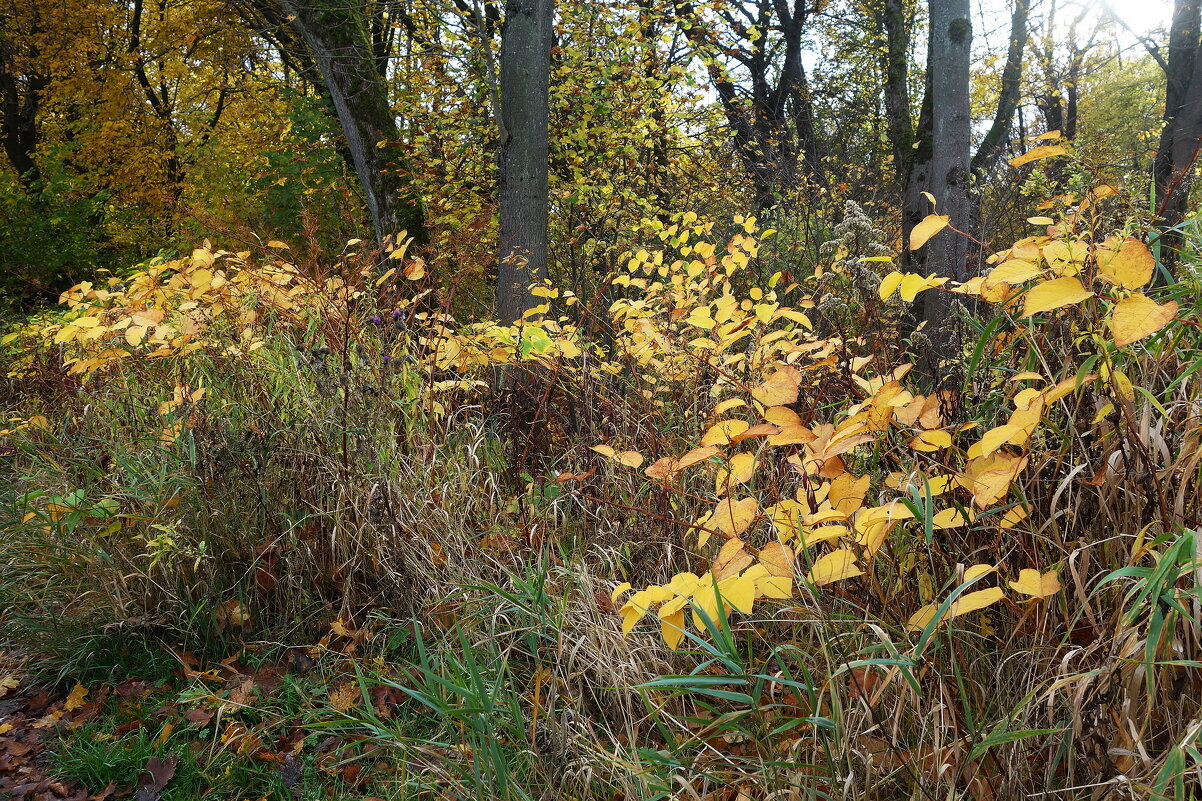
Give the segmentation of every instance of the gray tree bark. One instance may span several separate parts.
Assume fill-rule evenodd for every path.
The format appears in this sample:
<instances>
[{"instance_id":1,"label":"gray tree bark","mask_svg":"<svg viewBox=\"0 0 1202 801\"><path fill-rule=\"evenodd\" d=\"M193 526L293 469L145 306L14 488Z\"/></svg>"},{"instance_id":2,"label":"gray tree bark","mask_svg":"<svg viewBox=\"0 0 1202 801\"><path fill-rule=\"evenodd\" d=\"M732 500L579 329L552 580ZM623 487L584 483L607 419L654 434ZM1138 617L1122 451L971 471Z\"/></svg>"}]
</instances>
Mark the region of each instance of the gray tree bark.
<instances>
[{"instance_id":1,"label":"gray tree bark","mask_svg":"<svg viewBox=\"0 0 1202 801\"><path fill-rule=\"evenodd\" d=\"M970 67L972 32L969 0L930 0L931 37L929 66L930 72L932 149L928 191L936 198L939 213L950 216L953 225L967 226L972 212L969 194L971 163ZM926 323L925 334L930 343L920 359L919 369L930 381L938 381L943 375L943 364L954 360L957 354L956 332L951 317L951 295L942 291L923 292L921 319ZM966 237L947 231L929 241L926 270L963 282L969 277L967 261L968 243Z\"/></svg>"},{"instance_id":2,"label":"gray tree bark","mask_svg":"<svg viewBox=\"0 0 1202 801\"><path fill-rule=\"evenodd\" d=\"M523 313L538 304L529 287L547 276L548 234L549 82L554 0L507 0L500 58L501 145L499 171L499 227L497 289L497 314L502 325L519 321Z\"/></svg>"}]
</instances>

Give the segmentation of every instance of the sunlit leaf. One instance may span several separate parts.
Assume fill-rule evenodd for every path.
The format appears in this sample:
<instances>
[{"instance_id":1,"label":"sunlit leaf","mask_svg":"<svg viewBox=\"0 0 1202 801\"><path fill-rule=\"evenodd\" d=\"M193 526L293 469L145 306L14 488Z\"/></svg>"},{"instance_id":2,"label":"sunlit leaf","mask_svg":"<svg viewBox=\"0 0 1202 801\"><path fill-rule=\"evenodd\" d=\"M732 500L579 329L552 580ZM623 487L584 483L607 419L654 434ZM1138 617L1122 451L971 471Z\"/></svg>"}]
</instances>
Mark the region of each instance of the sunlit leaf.
<instances>
[{"instance_id":1,"label":"sunlit leaf","mask_svg":"<svg viewBox=\"0 0 1202 801\"><path fill-rule=\"evenodd\" d=\"M1063 145L1045 145L1035 147L1023 154L1009 161L1009 165L1016 168L1035 161L1052 157L1068 155L1068 151Z\"/></svg>"},{"instance_id":2,"label":"sunlit leaf","mask_svg":"<svg viewBox=\"0 0 1202 801\"><path fill-rule=\"evenodd\" d=\"M1000 600L1004 597L1004 592L999 588L995 587L963 594L953 602L949 611L949 616L954 618L987 607Z\"/></svg>"}]
</instances>

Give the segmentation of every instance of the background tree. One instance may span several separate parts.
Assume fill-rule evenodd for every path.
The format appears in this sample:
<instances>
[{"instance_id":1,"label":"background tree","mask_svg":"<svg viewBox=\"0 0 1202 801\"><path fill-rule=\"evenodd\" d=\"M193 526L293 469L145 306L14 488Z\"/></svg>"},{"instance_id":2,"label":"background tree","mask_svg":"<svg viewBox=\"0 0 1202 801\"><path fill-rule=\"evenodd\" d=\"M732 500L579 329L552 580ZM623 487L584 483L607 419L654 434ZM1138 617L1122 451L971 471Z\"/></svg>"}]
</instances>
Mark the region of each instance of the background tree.
<instances>
[{"instance_id":1,"label":"background tree","mask_svg":"<svg viewBox=\"0 0 1202 801\"><path fill-rule=\"evenodd\" d=\"M1202 142L1202 58L1198 58L1199 40L1202 35L1202 0L1176 0L1169 34L1167 58L1161 60L1166 74L1164 123L1153 166L1156 210L1163 232L1160 239L1162 259L1171 270L1176 260L1176 252L1181 246L1182 238L1178 228L1187 212L1193 175Z\"/></svg>"},{"instance_id":2,"label":"background tree","mask_svg":"<svg viewBox=\"0 0 1202 801\"><path fill-rule=\"evenodd\" d=\"M803 39L812 7L803 0L759 0L753 3L734 2L714 4L704 13L688 0L677 5L679 23L704 63L730 129L737 154L751 178L755 193L754 202L758 209L770 207L803 178L819 184L826 182L811 96L802 55Z\"/></svg>"},{"instance_id":3,"label":"background tree","mask_svg":"<svg viewBox=\"0 0 1202 801\"><path fill-rule=\"evenodd\" d=\"M521 319L522 313L535 304L529 286L547 276L549 83L554 7L553 0L509 0L506 4L500 59L500 158L499 181L500 223L498 243L497 314L503 324Z\"/></svg>"},{"instance_id":4,"label":"background tree","mask_svg":"<svg viewBox=\"0 0 1202 801\"><path fill-rule=\"evenodd\" d=\"M395 28L400 25L399 4L385 0L363 6L335 0L229 0L251 18L259 30L278 30L282 21L293 29L295 36L274 33L274 41L290 55L289 60L304 69L313 64L341 125L347 152L357 176L372 226L378 241L404 230L419 243L427 238L422 200L411 191L411 169L396 144L400 138L395 115L389 100L387 73L395 37Z\"/></svg>"}]
</instances>

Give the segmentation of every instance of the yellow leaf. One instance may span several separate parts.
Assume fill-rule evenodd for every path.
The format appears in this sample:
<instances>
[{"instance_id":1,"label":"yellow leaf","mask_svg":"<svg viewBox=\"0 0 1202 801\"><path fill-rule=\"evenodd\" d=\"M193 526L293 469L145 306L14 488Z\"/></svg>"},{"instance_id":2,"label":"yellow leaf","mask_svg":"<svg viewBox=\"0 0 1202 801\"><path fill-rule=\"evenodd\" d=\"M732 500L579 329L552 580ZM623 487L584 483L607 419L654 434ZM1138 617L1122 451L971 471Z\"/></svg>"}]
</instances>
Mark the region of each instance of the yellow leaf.
<instances>
[{"instance_id":1,"label":"yellow leaf","mask_svg":"<svg viewBox=\"0 0 1202 801\"><path fill-rule=\"evenodd\" d=\"M1075 391L1078 387L1078 377L1071 377L1061 381L1054 387L1044 392L1045 403L1051 403ZM1091 373L1081 377L1080 383L1081 387L1097 378L1097 374Z\"/></svg>"},{"instance_id":2,"label":"yellow leaf","mask_svg":"<svg viewBox=\"0 0 1202 801\"><path fill-rule=\"evenodd\" d=\"M1059 156L1068 155L1067 149L1061 145L1046 145L1033 148L1026 153L1013 159L1009 162L1012 167L1019 167L1031 162L1047 158Z\"/></svg>"},{"instance_id":3,"label":"yellow leaf","mask_svg":"<svg viewBox=\"0 0 1202 801\"><path fill-rule=\"evenodd\" d=\"M848 549L838 549L822 557L815 562L809 576L809 582L821 586L852 577L862 575L863 571L858 568L855 563L856 559L854 552Z\"/></svg>"},{"instance_id":4,"label":"yellow leaf","mask_svg":"<svg viewBox=\"0 0 1202 801\"><path fill-rule=\"evenodd\" d=\"M713 425L703 436L700 443L703 446L723 446L731 444L733 438L749 429L750 425L744 420L729 419L721 421Z\"/></svg>"},{"instance_id":5,"label":"yellow leaf","mask_svg":"<svg viewBox=\"0 0 1202 801\"><path fill-rule=\"evenodd\" d=\"M756 461L754 455L750 453L741 453L731 457L727 465L720 469L716 477L716 494L725 494L730 488L747 482L754 476Z\"/></svg>"},{"instance_id":6,"label":"yellow leaf","mask_svg":"<svg viewBox=\"0 0 1202 801\"><path fill-rule=\"evenodd\" d=\"M193 251L191 259L191 268L208 268L214 263L215 257L213 253L206 249L198 248Z\"/></svg>"},{"instance_id":7,"label":"yellow leaf","mask_svg":"<svg viewBox=\"0 0 1202 801\"><path fill-rule=\"evenodd\" d=\"M757 500L753 497L748 497L740 500L726 499L721 500L709 517L707 527L724 533L732 537L738 537L748 528L758 515L759 509ZM706 532L700 532L703 538L709 537ZM704 539L699 539L699 544L704 545Z\"/></svg>"},{"instance_id":8,"label":"yellow leaf","mask_svg":"<svg viewBox=\"0 0 1202 801\"><path fill-rule=\"evenodd\" d=\"M756 595L756 585L753 579L743 576L734 576L719 581L718 589L728 610L732 608L744 614L750 614L753 609L754 600Z\"/></svg>"},{"instance_id":9,"label":"yellow leaf","mask_svg":"<svg viewBox=\"0 0 1202 801\"><path fill-rule=\"evenodd\" d=\"M616 454L614 458L623 465L633 468L638 468L644 463L644 457L636 451L625 451Z\"/></svg>"},{"instance_id":10,"label":"yellow leaf","mask_svg":"<svg viewBox=\"0 0 1202 801\"><path fill-rule=\"evenodd\" d=\"M965 570L963 580L966 583L990 572L996 568L987 564L975 564Z\"/></svg>"},{"instance_id":11,"label":"yellow leaf","mask_svg":"<svg viewBox=\"0 0 1202 801\"><path fill-rule=\"evenodd\" d=\"M907 623L907 628L913 631L921 631L928 627L934 619L939 607L938 604L931 603L923 606L910 617Z\"/></svg>"},{"instance_id":12,"label":"yellow leaf","mask_svg":"<svg viewBox=\"0 0 1202 801\"><path fill-rule=\"evenodd\" d=\"M759 550L759 560L770 575L780 577L792 577L794 573L794 553L788 546L778 541L772 541Z\"/></svg>"},{"instance_id":13,"label":"yellow leaf","mask_svg":"<svg viewBox=\"0 0 1202 801\"><path fill-rule=\"evenodd\" d=\"M883 278L879 287L879 295L882 300L887 300L898 288L903 280L906 276L906 274L894 270Z\"/></svg>"},{"instance_id":14,"label":"yellow leaf","mask_svg":"<svg viewBox=\"0 0 1202 801\"><path fill-rule=\"evenodd\" d=\"M84 705L88 691L82 684L76 683L66 699L64 705L64 710L71 711L81 707Z\"/></svg>"},{"instance_id":15,"label":"yellow leaf","mask_svg":"<svg viewBox=\"0 0 1202 801\"><path fill-rule=\"evenodd\" d=\"M1044 216L1037 216L1026 219L1028 223L1033 225L1046 226L1054 224L1054 219Z\"/></svg>"},{"instance_id":16,"label":"yellow leaf","mask_svg":"<svg viewBox=\"0 0 1202 801\"><path fill-rule=\"evenodd\" d=\"M952 443L951 436L948 432L941 430L923 431L910 441L910 447L921 452L931 452L950 447Z\"/></svg>"},{"instance_id":17,"label":"yellow leaf","mask_svg":"<svg viewBox=\"0 0 1202 801\"><path fill-rule=\"evenodd\" d=\"M784 366L771 375L765 382L752 391L752 396L765 406L771 407L787 405L796 402L799 394L799 385L802 377L800 372L795 368L790 366Z\"/></svg>"},{"instance_id":18,"label":"yellow leaf","mask_svg":"<svg viewBox=\"0 0 1202 801\"><path fill-rule=\"evenodd\" d=\"M741 433L736 435L731 438L732 443L737 443L755 437L762 437L771 436L780 433L781 428L773 424L767 423L762 423L750 427Z\"/></svg>"},{"instance_id":19,"label":"yellow leaf","mask_svg":"<svg viewBox=\"0 0 1202 801\"><path fill-rule=\"evenodd\" d=\"M667 616L660 616L661 626L661 635L669 649L676 651L685 637L684 622L685 613L682 608Z\"/></svg>"},{"instance_id":20,"label":"yellow leaf","mask_svg":"<svg viewBox=\"0 0 1202 801\"><path fill-rule=\"evenodd\" d=\"M718 416L733 408L742 407L747 405L746 401L741 398L731 398L720 403L713 409L713 415Z\"/></svg>"},{"instance_id":21,"label":"yellow leaf","mask_svg":"<svg viewBox=\"0 0 1202 801\"><path fill-rule=\"evenodd\" d=\"M1056 594L1062 588L1056 571L1049 571L1041 575L1036 569L1022 569L1018 581L1007 582L1010 588L1017 592L1037 598L1044 598Z\"/></svg>"},{"instance_id":22,"label":"yellow leaf","mask_svg":"<svg viewBox=\"0 0 1202 801\"><path fill-rule=\"evenodd\" d=\"M611 603L616 603L617 597L633 588L630 582L622 582L612 590L610 598Z\"/></svg>"},{"instance_id":23,"label":"yellow leaf","mask_svg":"<svg viewBox=\"0 0 1202 801\"><path fill-rule=\"evenodd\" d=\"M954 507L939 511L931 518L933 530L942 530L956 528L966 525L973 522L972 512L968 510L962 511Z\"/></svg>"},{"instance_id":24,"label":"yellow leaf","mask_svg":"<svg viewBox=\"0 0 1202 801\"><path fill-rule=\"evenodd\" d=\"M1155 267L1155 259L1146 244L1132 237L1120 241L1112 237L1096 252L1099 274L1102 279L1127 289L1139 289L1151 280Z\"/></svg>"},{"instance_id":25,"label":"yellow leaf","mask_svg":"<svg viewBox=\"0 0 1202 801\"><path fill-rule=\"evenodd\" d=\"M1091 297L1095 294L1086 290L1078 279L1073 277L1064 277L1035 284L1026 294L1023 315L1027 316L1078 303Z\"/></svg>"},{"instance_id":26,"label":"yellow leaf","mask_svg":"<svg viewBox=\"0 0 1202 801\"><path fill-rule=\"evenodd\" d=\"M272 240L267 243L267 247L271 248L284 249L290 249L288 244L278 240Z\"/></svg>"},{"instance_id":27,"label":"yellow leaf","mask_svg":"<svg viewBox=\"0 0 1202 801\"><path fill-rule=\"evenodd\" d=\"M849 473L844 473L832 481L828 497L831 506L846 515L851 515L862 506L870 484L871 477L867 475L857 478Z\"/></svg>"},{"instance_id":28,"label":"yellow leaf","mask_svg":"<svg viewBox=\"0 0 1202 801\"><path fill-rule=\"evenodd\" d=\"M755 561L753 556L746 551L744 542L736 538L727 541L723 546L713 564L712 573L717 579L721 580L739 573Z\"/></svg>"},{"instance_id":29,"label":"yellow leaf","mask_svg":"<svg viewBox=\"0 0 1202 801\"><path fill-rule=\"evenodd\" d=\"M952 605L949 613L950 617L957 617L986 607L1004 598L1004 592L998 587L962 594Z\"/></svg>"},{"instance_id":30,"label":"yellow leaf","mask_svg":"<svg viewBox=\"0 0 1202 801\"><path fill-rule=\"evenodd\" d=\"M1018 473L1025 467L1027 460L1025 456L1015 456L999 451L992 454L971 459L957 478L958 483L973 494L973 501L979 509L984 509L1005 496Z\"/></svg>"},{"instance_id":31,"label":"yellow leaf","mask_svg":"<svg viewBox=\"0 0 1202 801\"><path fill-rule=\"evenodd\" d=\"M1000 282L1015 284L1024 282L1043 274L1038 266L1032 262L1018 259L1011 259L1004 262L990 271L987 278L990 283Z\"/></svg>"},{"instance_id":32,"label":"yellow leaf","mask_svg":"<svg viewBox=\"0 0 1202 801\"><path fill-rule=\"evenodd\" d=\"M950 216L930 214L913 228L910 235L910 250L916 250L923 246L929 239L950 224Z\"/></svg>"},{"instance_id":33,"label":"yellow leaf","mask_svg":"<svg viewBox=\"0 0 1202 801\"><path fill-rule=\"evenodd\" d=\"M1172 320L1178 309L1177 301L1169 301L1161 306L1142 293L1136 293L1119 301L1113 309L1108 325L1114 337L1116 345L1121 347L1144 338L1160 330Z\"/></svg>"},{"instance_id":34,"label":"yellow leaf","mask_svg":"<svg viewBox=\"0 0 1202 801\"><path fill-rule=\"evenodd\" d=\"M415 281L419 280L426 275L425 261L419 258L414 260L404 267L403 272L405 276L408 280Z\"/></svg>"},{"instance_id":35,"label":"yellow leaf","mask_svg":"<svg viewBox=\"0 0 1202 801\"><path fill-rule=\"evenodd\" d=\"M722 451L717 447L708 446L696 448L688 452L675 461L674 471L678 472L708 459Z\"/></svg>"},{"instance_id":36,"label":"yellow leaf","mask_svg":"<svg viewBox=\"0 0 1202 801\"><path fill-rule=\"evenodd\" d=\"M969 458L975 458L979 456L988 456L996 451L1004 444L1010 441L1016 434L1021 433L1019 427L1009 424L1004 424L985 433L977 444L968 453Z\"/></svg>"},{"instance_id":37,"label":"yellow leaf","mask_svg":"<svg viewBox=\"0 0 1202 801\"><path fill-rule=\"evenodd\" d=\"M902 281L900 285L900 298L907 302L912 302L917 296L919 292L947 284L948 278L937 278L933 275L925 277L919 274L908 274Z\"/></svg>"}]
</instances>

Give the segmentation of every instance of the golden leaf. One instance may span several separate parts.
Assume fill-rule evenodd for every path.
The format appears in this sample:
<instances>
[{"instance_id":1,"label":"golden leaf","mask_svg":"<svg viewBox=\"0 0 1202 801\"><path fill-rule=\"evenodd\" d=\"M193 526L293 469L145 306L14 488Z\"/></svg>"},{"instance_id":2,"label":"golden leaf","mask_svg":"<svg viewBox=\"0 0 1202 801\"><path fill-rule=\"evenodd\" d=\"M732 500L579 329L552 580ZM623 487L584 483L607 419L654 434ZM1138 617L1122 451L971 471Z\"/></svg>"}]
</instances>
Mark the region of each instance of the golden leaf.
<instances>
[{"instance_id":1,"label":"golden leaf","mask_svg":"<svg viewBox=\"0 0 1202 801\"><path fill-rule=\"evenodd\" d=\"M952 443L951 437L948 432L941 430L923 431L910 441L910 447L921 452L931 452L950 447Z\"/></svg>"},{"instance_id":2,"label":"golden leaf","mask_svg":"<svg viewBox=\"0 0 1202 801\"><path fill-rule=\"evenodd\" d=\"M1114 337L1116 345L1121 347L1144 338L1160 330L1172 320L1179 308L1175 300L1161 305L1139 292L1121 300L1116 304L1108 321L1108 325Z\"/></svg>"},{"instance_id":3,"label":"golden leaf","mask_svg":"<svg viewBox=\"0 0 1202 801\"><path fill-rule=\"evenodd\" d=\"M796 402L799 394L799 385L802 377L800 372L792 366L784 366L775 372L762 384L752 391L752 396L765 406L771 407L787 405Z\"/></svg>"},{"instance_id":4,"label":"golden leaf","mask_svg":"<svg viewBox=\"0 0 1202 801\"><path fill-rule=\"evenodd\" d=\"M733 487L747 482L754 476L756 465L755 455L748 453L741 453L731 457L727 465L719 469L715 481L715 492L720 495L726 493Z\"/></svg>"},{"instance_id":5,"label":"golden leaf","mask_svg":"<svg viewBox=\"0 0 1202 801\"><path fill-rule=\"evenodd\" d=\"M759 512L758 502L753 496L739 500L724 499L718 503L715 509L708 518L708 527L733 537L738 537L747 529L756 518ZM708 532L701 532L701 538L698 543L704 546L704 538L708 537Z\"/></svg>"},{"instance_id":6,"label":"golden leaf","mask_svg":"<svg viewBox=\"0 0 1202 801\"><path fill-rule=\"evenodd\" d=\"M669 649L676 651L685 637L684 622L685 613L682 608L666 616L660 615L661 629L661 635Z\"/></svg>"},{"instance_id":7,"label":"golden leaf","mask_svg":"<svg viewBox=\"0 0 1202 801\"><path fill-rule=\"evenodd\" d=\"M1039 598L1044 598L1056 594L1062 588L1056 571L1052 570L1042 574L1033 569L1022 569L1018 581L1007 582L1010 588L1019 593Z\"/></svg>"},{"instance_id":8,"label":"golden leaf","mask_svg":"<svg viewBox=\"0 0 1202 801\"><path fill-rule=\"evenodd\" d=\"M738 539L730 539L723 546L713 564L712 570L713 574L717 579L721 580L730 576L736 575L755 561L753 556L746 551L744 542Z\"/></svg>"},{"instance_id":9,"label":"golden leaf","mask_svg":"<svg viewBox=\"0 0 1202 801\"><path fill-rule=\"evenodd\" d=\"M1034 285L1026 294L1023 315L1028 316L1081 302L1093 296L1092 292L1086 290L1078 279L1073 277L1062 277Z\"/></svg>"},{"instance_id":10,"label":"golden leaf","mask_svg":"<svg viewBox=\"0 0 1202 801\"><path fill-rule=\"evenodd\" d=\"M957 617L986 607L1004 598L1004 592L996 587L963 594L953 602L949 613L950 617Z\"/></svg>"},{"instance_id":11,"label":"golden leaf","mask_svg":"<svg viewBox=\"0 0 1202 801\"><path fill-rule=\"evenodd\" d=\"M1035 161L1052 157L1068 155L1067 149L1061 145L1046 145L1033 148L1026 153L1010 160L1009 164L1016 168Z\"/></svg>"},{"instance_id":12,"label":"golden leaf","mask_svg":"<svg viewBox=\"0 0 1202 801\"><path fill-rule=\"evenodd\" d=\"M815 562L809 576L809 582L821 586L852 577L862 575L863 571L855 565L856 557L854 552L846 548L836 550L823 556Z\"/></svg>"},{"instance_id":13,"label":"golden leaf","mask_svg":"<svg viewBox=\"0 0 1202 801\"><path fill-rule=\"evenodd\" d=\"M994 570L996 567L986 564L976 564L965 569L963 580L966 583L973 580Z\"/></svg>"},{"instance_id":14,"label":"golden leaf","mask_svg":"<svg viewBox=\"0 0 1202 801\"><path fill-rule=\"evenodd\" d=\"M66 699L64 705L64 710L71 711L79 708L84 705L88 691L82 684L76 683Z\"/></svg>"},{"instance_id":15,"label":"golden leaf","mask_svg":"<svg viewBox=\"0 0 1202 801\"><path fill-rule=\"evenodd\" d=\"M930 214L913 228L910 235L910 250L918 250L932 237L950 224L950 216Z\"/></svg>"},{"instance_id":16,"label":"golden leaf","mask_svg":"<svg viewBox=\"0 0 1202 801\"><path fill-rule=\"evenodd\" d=\"M693 449L674 461L673 472L679 472L698 463L702 462L721 452L720 448L712 446L706 446Z\"/></svg>"},{"instance_id":17,"label":"golden leaf","mask_svg":"<svg viewBox=\"0 0 1202 801\"><path fill-rule=\"evenodd\" d=\"M934 619L939 607L938 604L931 603L925 605L909 617L907 624L907 629L914 631L921 631L928 627Z\"/></svg>"},{"instance_id":18,"label":"golden leaf","mask_svg":"<svg viewBox=\"0 0 1202 801\"><path fill-rule=\"evenodd\" d=\"M719 422L710 427L703 436L700 443L702 446L725 445L731 444L733 437L748 430L750 426L746 421L734 419L727 419Z\"/></svg>"},{"instance_id":19,"label":"golden leaf","mask_svg":"<svg viewBox=\"0 0 1202 801\"><path fill-rule=\"evenodd\" d=\"M756 586L754 580L745 576L733 576L719 581L718 590L726 606L728 611L732 608L744 614L750 614L753 609L754 600L756 595Z\"/></svg>"},{"instance_id":20,"label":"golden leaf","mask_svg":"<svg viewBox=\"0 0 1202 801\"><path fill-rule=\"evenodd\" d=\"M778 541L772 541L759 550L759 560L769 575L780 577L792 577L794 573L794 563L795 557L793 551L786 545Z\"/></svg>"},{"instance_id":21,"label":"golden leaf","mask_svg":"<svg viewBox=\"0 0 1202 801\"><path fill-rule=\"evenodd\" d=\"M1018 259L1011 259L1004 262L990 271L987 276L987 280L992 283L1001 282L1012 284L1021 283L1042 275L1042 270L1035 264L1029 261Z\"/></svg>"},{"instance_id":22,"label":"golden leaf","mask_svg":"<svg viewBox=\"0 0 1202 801\"><path fill-rule=\"evenodd\" d=\"M1133 290L1143 287L1151 280L1155 267L1155 259L1147 245L1137 239L1129 238L1121 240L1111 236L1098 251L1096 255L1100 278L1124 288Z\"/></svg>"}]
</instances>

